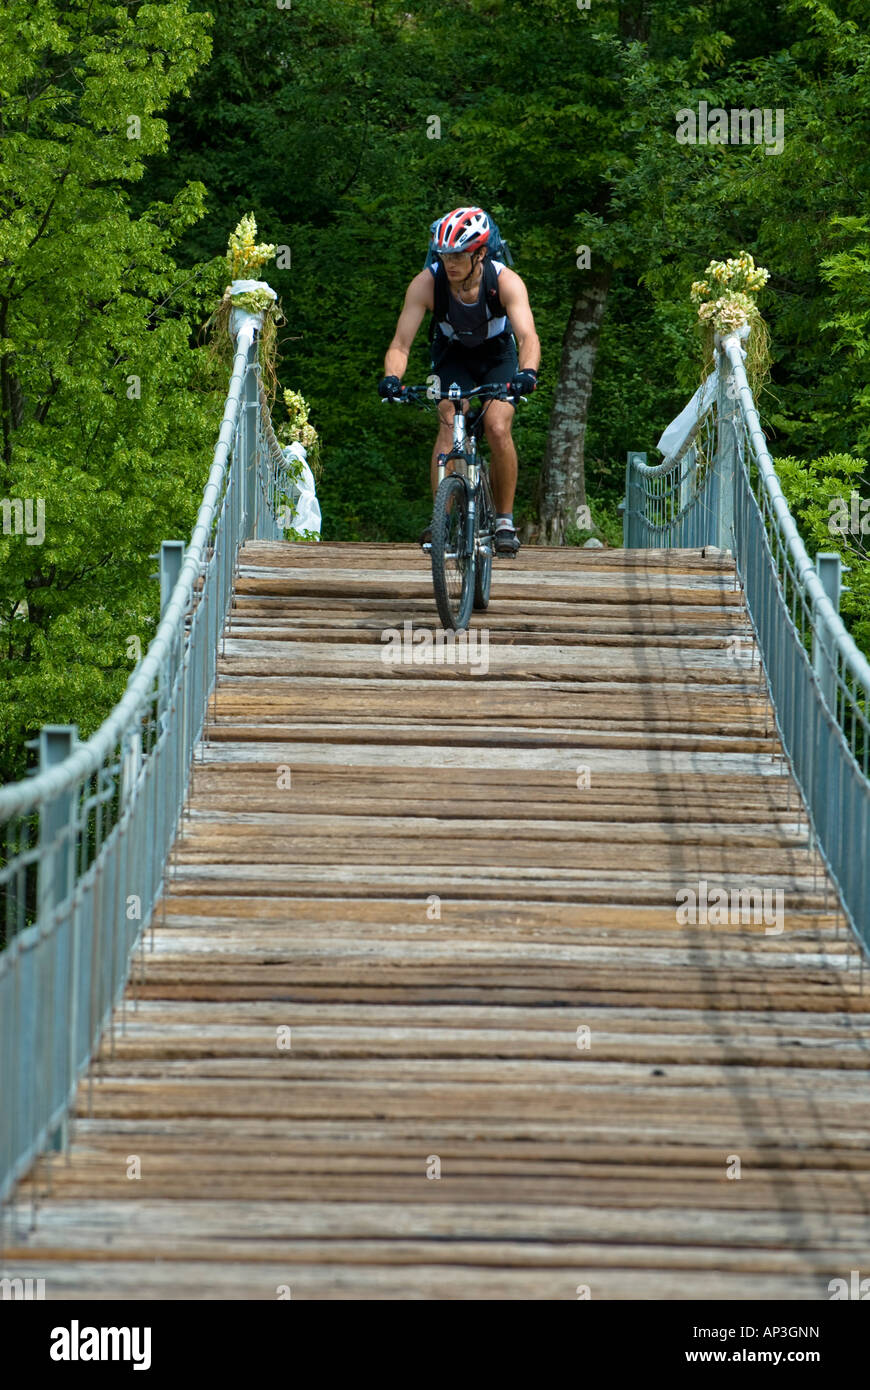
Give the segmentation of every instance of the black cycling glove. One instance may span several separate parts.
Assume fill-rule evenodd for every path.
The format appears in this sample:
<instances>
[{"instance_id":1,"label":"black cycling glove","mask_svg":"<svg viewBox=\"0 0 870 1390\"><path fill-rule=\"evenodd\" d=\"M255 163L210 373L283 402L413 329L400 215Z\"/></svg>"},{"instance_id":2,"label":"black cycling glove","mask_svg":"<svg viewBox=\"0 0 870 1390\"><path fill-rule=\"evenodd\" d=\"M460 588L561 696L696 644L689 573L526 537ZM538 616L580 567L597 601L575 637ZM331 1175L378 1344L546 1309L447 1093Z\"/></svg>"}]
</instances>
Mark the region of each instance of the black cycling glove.
<instances>
[{"instance_id":1,"label":"black cycling glove","mask_svg":"<svg viewBox=\"0 0 870 1390\"><path fill-rule=\"evenodd\" d=\"M392 375L382 378L378 384L378 392L379 396L386 400L392 400L401 392L401 380L396 376Z\"/></svg>"},{"instance_id":2,"label":"black cycling glove","mask_svg":"<svg viewBox=\"0 0 870 1390\"><path fill-rule=\"evenodd\" d=\"M536 389L537 381L537 372L533 369L524 369L517 372L510 383L512 393L515 399L529 395Z\"/></svg>"}]
</instances>

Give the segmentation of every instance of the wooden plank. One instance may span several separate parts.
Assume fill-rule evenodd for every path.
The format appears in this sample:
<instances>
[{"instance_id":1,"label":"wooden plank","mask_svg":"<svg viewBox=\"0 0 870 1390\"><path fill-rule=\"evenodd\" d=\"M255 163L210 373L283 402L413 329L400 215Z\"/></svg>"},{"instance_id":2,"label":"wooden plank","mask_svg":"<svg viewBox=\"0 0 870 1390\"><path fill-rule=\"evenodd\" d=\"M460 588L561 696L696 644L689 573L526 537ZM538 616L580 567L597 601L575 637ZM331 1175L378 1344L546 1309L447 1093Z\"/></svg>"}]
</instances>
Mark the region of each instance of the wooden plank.
<instances>
[{"instance_id":1,"label":"wooden plank","mask_svg":"<svg viewBox=\"0 0 870 1390\"><path fill-rule=\"evenodd\" d=\"M47 1298L270 1298L290 1283L294 1298L573 1298L580 1283L602 1298L815 1299L870 1249L870 1101L865 1083L870 996L782 762L731 559L698 552L528 549L495 569L492 606L474 625L487 633L488 668L383 663L384 629L436 625L428 563L416 546L248 544L205 728L158 915L135 957L130 987L77 1098L70 1155L43 1159L24 1184L5 1262L47 1280ZM680 923L675 893L698 883L783 894L782 933L767 934L765 920ZM127 1177L131 1154L141 1159L140 1179ZM440 1179L426 1178L432 1155L442 1162Z\"/></svg>"},{"instance_id":2,"label":"wooden plank","mask_svg":"<svg viewBox=\"0 0 870 1390\"><path fill-rule=\"evenodd\" d=\"M576 1300L581 1286L597 1299L629 1300L720 1299L759 1301L781 1299L784 1286L791 1298L811 1300L829 1296L828 1281L843 1267L832 1259L825 1273L761 1274L722 1271L714 1255L709 1261L710 1271L685 1267L676 1271L623 1269L590 1271L587 1265L577 1263L560 1271L509 1267L525 1264L526 1241L506 1260L507 1267L493 1270L485 1256L477 1269L457 1264L446 1269L428 1263L404 1264L394 1273L381 1262L358 1266L332 1262L327 1267L268 1259L251 1264L242 1257L234 1258L234 1248L210 1248L211 1259L205 1268L202 1262L70 1262L52 1268L46 1287L46 1299L124 1300L149 1299L205 1300L222 1299L237 1301L285 1298L290 1287L292 1299L385 1300L430 1299ZM20 1260L15 1270L38 1277L45 1271Z\"/></svg>"}]
</instances>

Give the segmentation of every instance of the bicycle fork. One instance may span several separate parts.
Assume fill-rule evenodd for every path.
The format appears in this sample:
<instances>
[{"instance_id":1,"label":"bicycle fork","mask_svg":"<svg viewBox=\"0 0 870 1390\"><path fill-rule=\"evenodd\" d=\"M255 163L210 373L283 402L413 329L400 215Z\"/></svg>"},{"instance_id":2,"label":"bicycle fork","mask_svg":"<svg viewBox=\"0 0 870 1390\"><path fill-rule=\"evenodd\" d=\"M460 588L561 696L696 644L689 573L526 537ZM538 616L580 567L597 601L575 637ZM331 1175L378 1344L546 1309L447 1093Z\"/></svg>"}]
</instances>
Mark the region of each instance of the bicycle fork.
<instances>
[{"instance_id":1,"label":"bicycle fork","mask_svg":"<svg viewBox=\"0 0 870 1390\"><path fill-rule=\"evenodd\" d=\"M467 499L467 525L466 546L469 559L473 566L476 562L476 514L477 504L478 470L476 458L468 460L466 471Z\"/></svg>"},{"instance_id":2,"label":"bicycle fork","mask_svg":"<svg viewBox=\"0 0 870 1390\"><path fill-rule=\"evenodd\" d=\"M442 454L437 457L437 475L439 488L447 474L447 462L453 461L461 465L459 469L454 468L453 472L464 480L466 487L466 531L465 538L466 554L473 565L476 560L475 548L476 532L477 495L479 468L476 459L469 459L461 447L454 446L450 454Z\"/></svg>"}]
</instances>

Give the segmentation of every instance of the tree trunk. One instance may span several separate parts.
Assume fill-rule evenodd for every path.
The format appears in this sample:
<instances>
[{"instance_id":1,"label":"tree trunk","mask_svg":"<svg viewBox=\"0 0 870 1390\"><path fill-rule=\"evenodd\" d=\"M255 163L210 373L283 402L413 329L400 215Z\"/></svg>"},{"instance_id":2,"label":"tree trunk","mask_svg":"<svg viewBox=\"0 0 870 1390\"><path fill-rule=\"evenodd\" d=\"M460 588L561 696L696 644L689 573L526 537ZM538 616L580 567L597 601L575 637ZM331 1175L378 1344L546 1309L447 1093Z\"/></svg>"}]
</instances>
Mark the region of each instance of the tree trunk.
<instances>
[{"instance_id":1,"label":"tree trunk","mask_svg":"<svg viewBox=\"0 0 870 1390\"><path fill-rule=\"evenodd\" d=\"M577 508L586 505L584 450L586 426L601 324L604 314L611 275L609 270L597 274L586 272L582 286L577 292L564 338L559 377L541 474L539 511L541 544L563 545L566 525L576 525Z\"/></svg>"}]
</instances>

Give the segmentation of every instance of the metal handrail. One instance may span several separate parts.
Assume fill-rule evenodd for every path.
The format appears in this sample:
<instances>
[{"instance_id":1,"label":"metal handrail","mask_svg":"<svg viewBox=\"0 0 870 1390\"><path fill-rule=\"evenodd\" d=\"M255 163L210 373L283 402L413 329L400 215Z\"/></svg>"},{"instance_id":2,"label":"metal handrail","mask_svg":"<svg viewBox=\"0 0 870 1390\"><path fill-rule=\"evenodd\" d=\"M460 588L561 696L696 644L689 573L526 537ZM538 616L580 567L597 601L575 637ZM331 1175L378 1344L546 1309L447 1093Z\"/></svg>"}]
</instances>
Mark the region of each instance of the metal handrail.
<instances>
[{"instance_id":1,"label":"metal handrail","mask_svg":"<svg viewBox=\"0 0 870 1390\"><path fill-rule=\"evenodd\" d=\"M825 624L833 644L855 681L870 690L870 663L857 646L819 578L814 561L809 556L785 497L767 446L746 374L739 342L735 335L731 335L722 342L722 349L733 371L742 413L753 447L755 461L774 516L794 565L797 581L808 593L814 612Z\"/></svg>"},{"instance_id":2,"label":"metal handrail","mask_svg":"<svg viewBox=\"0 0 870 1390\"><path fill-rule=\"evenodd\" d=\"M823 563L833 568L832 593L839 595L839 555L810 558L789 508L768 449L745 370L744 330L716 337L717 374L715 398L687 426L676 447L660 465L646 465L644 458L629 453L624 520L626 546L713 546L732 551L773 705L774 720L786 759L798 785L813 839L836 887L846 917L862 949L870 951L870 889L866 880L870 851L870 664L849 634L819 570ZM695 441L701 429L709 434L704 475L699 477Z\"/></svg>"},{"instance_id":3,"label":"metal handrail","mask_svg":"<svg viewBox=\"0 0 870 1390\"><path fill-rule=\"evenodd\" d=\"M693 399L697 404L697 408L687 421L685 427L676 444L658 465L649 465L640 460L636 462L637 471L644 477L654 478L667 476L677 465L681 463L713 410L716 398L713 390L718 382L718 369L714 369L710 376L704 381Z\"/></svg>"},{"instance_id":4,"label":"metal handrail","mask_svg":"<svg viewBox=\"0 0 870 1390\"><path fill-rule=\"evenodd\" d=\"M95 772L125 734L137 728L142 713L152 696L154 682L174 644L201 574L220 498L237 423L248 359L258 325L258 316L249 315L239 331L228 393L211 469L181 571L151 644L129 679L123 697L88 741L79 744L73 754L55 767L0 789L0 825L15 815L23 815L69 790Z\"/></svg>"},{"instance_id":5,"label":"metal handrail","mask_svg":"<svg viewBox=\"0 0 870 1390\"><path fill-rule=\"evenodd\" d=\"M165 540L161 550L161 618L148 650L130 677L122 699L87 742L79 742L74 726L46 726L39 735L40 767L33 776L0 790L0 948L0 1026L0 1202L6 1198L40 1151L68 1143L68 1115L78 1085L124 993L133 952L142 941L165 884L166 866L189 786L193 754L203 730L217 670L218 647L232 599L240 546L248 539L280 539L284 533L274 509L291 482L259 378L258 337L264 316L233 308L230 329L235 342L229 387L212 464L189 544Z\"/></svg>"}]
</instances>

